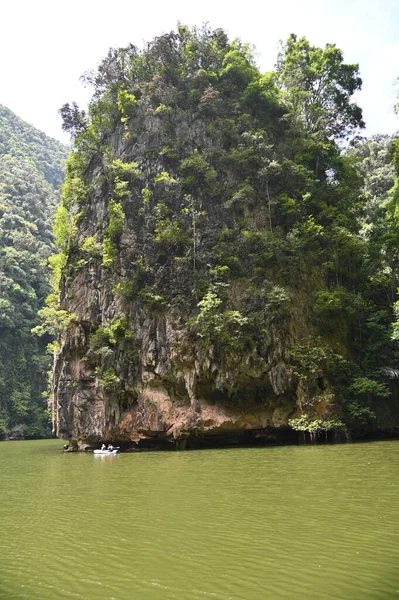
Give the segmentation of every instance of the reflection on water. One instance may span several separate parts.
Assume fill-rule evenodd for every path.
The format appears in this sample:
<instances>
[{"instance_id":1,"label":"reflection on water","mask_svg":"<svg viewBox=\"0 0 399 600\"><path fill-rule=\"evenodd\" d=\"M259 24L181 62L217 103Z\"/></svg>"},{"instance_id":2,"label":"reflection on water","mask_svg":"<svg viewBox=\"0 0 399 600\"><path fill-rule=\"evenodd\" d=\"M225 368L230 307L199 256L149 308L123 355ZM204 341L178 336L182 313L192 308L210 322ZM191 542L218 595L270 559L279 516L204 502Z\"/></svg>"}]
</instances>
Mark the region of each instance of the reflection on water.
<instances>
[{"instance_id":1,"label":"reflection on water","mask_svg":"<svg viewBox=\"0 0 399 600\"><path fill-rule=\"evenodd\" d=\"M190 600L194 599L241 600L387 600L399 598L398 483L399 442L382 442L351 445L233 449L189 452L149 453L106 456L63 454L61 441L45 441L0 443L0 532L5 550L0 565L0 600L17 598L107 600Z\"/></svg>"}]
</instances>

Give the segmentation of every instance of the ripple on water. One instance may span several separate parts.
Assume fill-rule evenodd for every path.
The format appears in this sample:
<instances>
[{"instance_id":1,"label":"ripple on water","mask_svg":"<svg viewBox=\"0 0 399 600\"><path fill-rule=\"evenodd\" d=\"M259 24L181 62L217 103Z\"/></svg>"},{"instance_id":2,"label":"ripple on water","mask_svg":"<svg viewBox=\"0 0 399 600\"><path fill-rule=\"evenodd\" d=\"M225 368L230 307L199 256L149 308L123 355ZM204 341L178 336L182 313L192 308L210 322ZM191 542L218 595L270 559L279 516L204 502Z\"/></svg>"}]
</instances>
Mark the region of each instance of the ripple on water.
<instances>
[{"instance_id":1,"label":"ripple on water","mask_svg":"<svg viewBox=\"0 0 399 600\"><path fill-rule=\"evenodd\" d=\"M122 455L103 461L88 455L62 455L59 441L0 444L0 515L3 539L7 540L7 552L0 566L0 600L19 598L106 600L177 600L208 599L225 600L390 600L399 596L398 560L399 556L397 483L399 442L389 442L335 446L266 448Z\"/></svg>"}]
</instances>

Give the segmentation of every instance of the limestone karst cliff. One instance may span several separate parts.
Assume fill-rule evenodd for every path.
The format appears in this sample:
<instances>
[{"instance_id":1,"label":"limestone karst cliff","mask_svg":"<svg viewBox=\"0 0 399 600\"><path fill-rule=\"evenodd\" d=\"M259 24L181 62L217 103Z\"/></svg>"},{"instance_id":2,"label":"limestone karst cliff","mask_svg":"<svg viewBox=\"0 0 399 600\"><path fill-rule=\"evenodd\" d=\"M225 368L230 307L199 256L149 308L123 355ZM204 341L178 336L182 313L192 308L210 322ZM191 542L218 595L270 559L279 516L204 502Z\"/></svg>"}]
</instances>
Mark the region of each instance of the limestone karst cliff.
<instances>
[{"instance_id":1,"label":"limestone karst cliff","mask_svg":"<svg viewBox=\"0 0 399 600\"><path fill-rule=\"evenodd\" d=\"M97 72L87 75L95 90L88 116L75 105L63 107L64 123L75 139L55 228L61 251L54 265L55 280L59 282L59 298L53 314L60 330L53 375L53 410L56 433L82 446L100 441L191 440L250 430L261 436L275 429L292 427L317 434L350 428L356 420L365 426L375 418L371 399L390 395L388 385L378 374L389 359L391 341L385 338L372 365L366 363L370 336L365 323L377 317L383 281L373 290L367 283L365 240L359 234L362 224L362 182L353 157L342 154L337 141L351 135L362 123L360 110L350 99L361 83L356 65L343 65L341 52L333 46L322 51L291 35L274 73L260 74L248 47L236 41L230 43L222 30L190 30L181 26L177 32L157 38L142 52L133 47L111 51ZM311 61L323 57L303 78L297 76L304 55ZM379 324L389 328L392 311L387 309Z\"/></svg>"}]
</instances>

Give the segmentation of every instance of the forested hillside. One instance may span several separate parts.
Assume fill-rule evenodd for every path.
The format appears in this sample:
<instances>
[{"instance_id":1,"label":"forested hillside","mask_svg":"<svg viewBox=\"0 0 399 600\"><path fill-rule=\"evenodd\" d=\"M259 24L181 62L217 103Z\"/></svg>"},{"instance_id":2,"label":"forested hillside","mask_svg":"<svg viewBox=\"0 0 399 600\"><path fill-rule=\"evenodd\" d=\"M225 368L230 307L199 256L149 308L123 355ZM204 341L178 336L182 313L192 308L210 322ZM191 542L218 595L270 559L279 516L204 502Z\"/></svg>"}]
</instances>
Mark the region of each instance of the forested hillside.
<instances>
[{"instance_id":1,"label":"forested hillside","mask_svg":"<svg viewBox=\"0 0 399 600\"><path fill-rule=\"evenodd\" d=\"M52 222L59 200L58 186L63 181L63 165L67 152L66 148L24 122L5 107L0 106L0 437L41 437L51 433L47 411L46 399L41 396L47 385L46 379L50 361L44 350L49 338L40 340L30 332L39 323L38 312L50 290L49 279L48 257L54 252Z\"/></svg>"},{"instance_id":2,"label":"forested hillside","mask_svg":"<svg viewBox=\"0 0 399 600\"><path fill-rule=\"evenodd\" d=\"M361 109L352 98L361 85L358 65L345 64L340 50L332 44L319 49L293 34L283 46L274 72L261 74L247 45L230 41L222 30L180 28L154 40L142 52L133 46L112 50L96 72L85 77L95 89L88 116L75 105L63 107L64 126L75 139L57 222L60 249L54 277L59 280L60 304L51 304L52 320L60 318L60 347L56 355L54 395L58 433L73 440L172 438L179 440L223 432L288 427L315 435L338 431L398 430L399 421L397 389L398 359L394 311L398 284L398 220L396 174L399 153L390 139L382 136L366 140L357 137L364 126Z\"/></svg>"}]
</instances>

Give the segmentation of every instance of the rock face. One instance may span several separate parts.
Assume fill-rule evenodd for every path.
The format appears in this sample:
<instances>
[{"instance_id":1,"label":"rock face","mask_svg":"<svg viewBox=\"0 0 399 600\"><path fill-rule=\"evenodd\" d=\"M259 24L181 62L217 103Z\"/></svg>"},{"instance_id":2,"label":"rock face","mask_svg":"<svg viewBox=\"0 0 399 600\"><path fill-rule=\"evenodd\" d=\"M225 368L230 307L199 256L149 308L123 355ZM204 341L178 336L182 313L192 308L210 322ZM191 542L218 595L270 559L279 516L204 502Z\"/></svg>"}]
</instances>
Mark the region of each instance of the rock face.
<instances>
[{"instance_id":1,"label":"rock face","mask_svg":"<svg viewBox=\"0 0 399 600\"><path fill-rule=\"evenodd\" d=\"M249 330L250 343L243 344L240 333L235 344L217 344L217 338L204 340L198 336L198 327L191 324L195 309L149 306L144 296L132 300L120 288L135 275L136 263L131 253L136 251L134 239L136 231L129 225L128 206L125 219L118 257L118 265L104 266L100 257L86 257L83 265L67 265L60 292L60 307L73 315L72 321L60 339L60 349L55 355L53 409L55 430L58 436L67 439L81 449L100 441L111 441L115 443L151 441L155 444L169 442L183 448L186 441L214 440L239 443L244 432L253 431L253 439L271 439L272 430L281 430L286 437L289 419L300 414L300 407L306 406L310 392L314 413L327 418L334 412L334 406L325 390L328 385L321 372L314 375L313 388L294 373L289 351L299 334L302 338L307 329L305 304L300 308L301 295L280 318L272 309L265 317L263 334ZM93 185L90 213L105 216L106 197L102 189ZM85 239L97 233L93 226L94 219L88 217L80 227ZM90 176L95 180L101 179L102 173L97 171ZM321 380L324 391L315 384L316 376ZM171 274L178 286L179 273Z\"/></svg>"},{"instance_id":2,"label":"rock face","mask_svg":"<svg viewBox=\"0 0 399 600\"><path fill-rule=\"evenodd\" d=\"M75 318L64 337L60 351L56 356L54 372L54 396L57 434L83 445L101 440L128 441L138 442L142 439L183 440L190 436L199 437L213 433L224 434L228 438L234 431L263 430L287 426L289 417L295 413L297 397L292 382L291 366L285 359L286 346L279 338L272 340L264 358L250 354L237 354L226 369L214 355L214 347L204 348L198 345L191 332L181 319L174 320L173 315L165 314L151 316L137 303L128 306L118 304L104 280L95 284L89 269L78 275L70 289L77 290L61 303L74 313ZM116 379L107 385L98 375L98 368L90 365L90 345L96 321L106 314L109 322L122 313L128 317L124 326L135 334L133 338L110 344L105 357L101 357L103 373L111 370ZM92 303L92 296L97 296L96 302Z\"/></svg>"},{"instance_id":3,"label":"rock face","mask_svg":"<svg viewBox=\"0 0 399 600\"><path fill-rule=\"evenodd\" d=\"M246 47L229 42L223 32L190 32L183 28L177 33L157 39L141 54L133 47L108 55L94 81L97 86L88 121L74 109L63 108L68 122L76 129L75 149L69 160L63 202L58 219L62 252L58 310L69 317L61 332L54 365L53 406L55 432L80 447L100 441L131 442L146 440L183 442L212 436L238 439L249 430L261 440L273 430L288 430L289 419L305 413L311 418L331 419L339 408L326 369L330 356L324 342L315 336L311 313L315 291L324 287L330 263L323 256L323 229L312 217L311 199L319 194L327 207L331 156L338 156L333 143L324 157L318 147L313 155L294 119L291 126L273 76L262 76L253 64Z\"/></svg>"},{"instance_id":4,"label":"rock face","mask_svg":"<svg viewBox=\"0 0 399 600\"><path fill-rule=\"evenodd\" d=\"M154 308L145 304L141 298L130 300L120 290L119 281L129 281L136 267L131 255L134 234L126 221L121 239L118 270L104 266L98 257L87 257L83 265L68 267L61 286L60 307L73 315L72 321L60 339L60 349L55 356L53 410L55 417L54 426L58 436L76 442L80 447L103 440L138 442L143 439L180 441L189 437L200 438L212 434L224 435L226 440L236 432L251 430L258 432L276 428L287 428L289 418L296 415L309 390L293 371L289 350L295 340L295 333L306 331L306 307L299 308L299 296L294 310L285 312L280 320L272 310L264 322L267 331L254 342L255 333L250 329L251 344L243 347L240 336L236 346L227 344L224 349L217 341L202 340L191 323L192 316L184 306L180 314L175 308ZM101 215L105 204L104 191L94 186L91 201L91 211ZM94 232L93 221L88 219L85 240ZM323 415L329 415L331 406L328 402L323 408ZM317 403L323 400L323 392L319 389ZM93 177L101 178L98 171Z\"/></svg>"}]
</instances>

